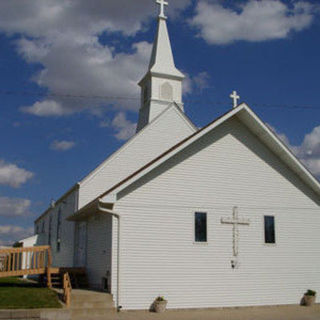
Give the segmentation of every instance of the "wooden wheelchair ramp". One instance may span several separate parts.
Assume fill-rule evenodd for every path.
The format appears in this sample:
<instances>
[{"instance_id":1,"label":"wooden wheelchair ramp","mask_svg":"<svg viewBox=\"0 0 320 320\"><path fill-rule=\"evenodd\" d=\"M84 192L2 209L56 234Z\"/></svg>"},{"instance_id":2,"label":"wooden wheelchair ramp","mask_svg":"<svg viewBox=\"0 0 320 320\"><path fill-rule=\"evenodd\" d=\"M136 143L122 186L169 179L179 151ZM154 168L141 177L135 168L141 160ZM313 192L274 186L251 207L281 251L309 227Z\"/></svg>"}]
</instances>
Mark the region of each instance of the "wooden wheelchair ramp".
<instances>
[{"instance_id":1,"label":"wooden wheelchair ramp","mask_svg":"<svg viewBox=\"0 0 320 320\"><path fill-rule=\"evenodd\" d=\"M51 281L51 272L50 270L52 262L51 250L50 246L38 246L36 247L15 248L1 249L0 252L0 278L7 277L17 276L32 275L46 275L47 279L47 286L50 287L52 286Z\"/></svg>"}]
</instances>

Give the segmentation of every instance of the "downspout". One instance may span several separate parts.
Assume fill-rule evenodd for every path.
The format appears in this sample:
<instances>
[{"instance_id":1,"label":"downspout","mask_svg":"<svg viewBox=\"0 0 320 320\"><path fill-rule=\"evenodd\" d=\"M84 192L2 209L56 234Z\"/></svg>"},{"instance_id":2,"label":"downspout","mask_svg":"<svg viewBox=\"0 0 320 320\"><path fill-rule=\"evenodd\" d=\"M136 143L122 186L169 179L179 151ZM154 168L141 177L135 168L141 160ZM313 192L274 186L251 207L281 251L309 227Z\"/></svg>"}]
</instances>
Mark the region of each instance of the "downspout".
<instances>
[{"instance_id":1,"label":"downspout","mask_svg":"<svg viewBox=\"0 0 320 320\"><path fill-rule=\"evenodd\" d=\"M120 215L112 210L101 207L101 205L100 205L102 202L99 198L98 211L109 214L112 216L117 218L118 219L117 242L117 300L116 305L117 303L117 307L118 313L122 308L122 306L120 306L120 229Z\"/></svg>"}]
</instances>

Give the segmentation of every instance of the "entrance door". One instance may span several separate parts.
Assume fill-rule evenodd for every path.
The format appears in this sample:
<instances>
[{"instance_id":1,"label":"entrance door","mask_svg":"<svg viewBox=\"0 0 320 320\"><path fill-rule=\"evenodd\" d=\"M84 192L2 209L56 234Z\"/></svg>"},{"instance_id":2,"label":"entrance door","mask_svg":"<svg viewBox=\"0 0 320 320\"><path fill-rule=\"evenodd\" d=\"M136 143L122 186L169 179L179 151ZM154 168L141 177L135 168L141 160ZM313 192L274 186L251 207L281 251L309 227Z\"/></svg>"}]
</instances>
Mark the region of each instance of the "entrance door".
<instances>
[{"instance_id":1,"label":"entrance door","mask_svg":"<svg viewBox=\"0 0 320 320\"><path fill-rule=\"evenodd\" d=\"M85 267L86 265L86 261L87 241L87 226L86 222L78 222L76 228L76 241L75 262L75 266L78 267Z\"/></svg>"}]
</instances>

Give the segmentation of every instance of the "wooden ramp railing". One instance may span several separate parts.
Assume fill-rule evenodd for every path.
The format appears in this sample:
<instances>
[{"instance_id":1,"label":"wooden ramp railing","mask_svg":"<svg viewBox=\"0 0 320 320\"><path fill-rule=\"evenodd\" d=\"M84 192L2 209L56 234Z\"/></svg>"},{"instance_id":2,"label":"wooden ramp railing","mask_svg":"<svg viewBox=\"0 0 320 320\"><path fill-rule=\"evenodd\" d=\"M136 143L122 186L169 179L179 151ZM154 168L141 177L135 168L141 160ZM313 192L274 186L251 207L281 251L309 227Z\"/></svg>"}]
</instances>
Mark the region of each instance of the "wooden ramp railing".
<instances>
[{"instance_id":1,"label":"wooden ramp railing","mask_svg":"<svg viewBox=\"0 0 320 320\"><path fill-rule=\"evenodd\" d=\"M67 307L69 307L71 302L71 295L72 287L70 278L69 273L64 273L63 278L63 300Z\"/></svg>"},{"instance_id":2,"label":"wooden ramp railing","mask_svg":"<svg viewBox=\"0 0 320 320\"><path fill-rule=\"evenodd\" d=\"M37 247L16 248L0 249L0 278L7 277L28 275L47 274L47 281L48 287L51 287L51 272L50 270L52 262L52 259L50 246L39 246Z\"/></svg>"}]
</instances>

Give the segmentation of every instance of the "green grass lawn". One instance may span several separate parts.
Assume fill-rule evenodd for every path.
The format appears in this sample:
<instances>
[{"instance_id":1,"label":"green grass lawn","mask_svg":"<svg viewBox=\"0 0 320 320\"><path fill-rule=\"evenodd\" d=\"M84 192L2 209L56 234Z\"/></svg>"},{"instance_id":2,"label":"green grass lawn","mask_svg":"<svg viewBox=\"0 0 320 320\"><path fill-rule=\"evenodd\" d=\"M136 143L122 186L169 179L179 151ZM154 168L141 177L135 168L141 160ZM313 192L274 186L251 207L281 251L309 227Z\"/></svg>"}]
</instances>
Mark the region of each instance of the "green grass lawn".
<instances>
[{"instance_id":1,"label":"green grass lawn","mask_svg":"<svg viewBox=\"0 0 320 320\"><path fill-rule=\"evenodd\" d=\"M18 278L0 278L0 309L25 309L48 308L61 308L58 297L57 293L47 288L44 288L35 283L30 282L21 280Z\"/></svg>"}]
</instances>

